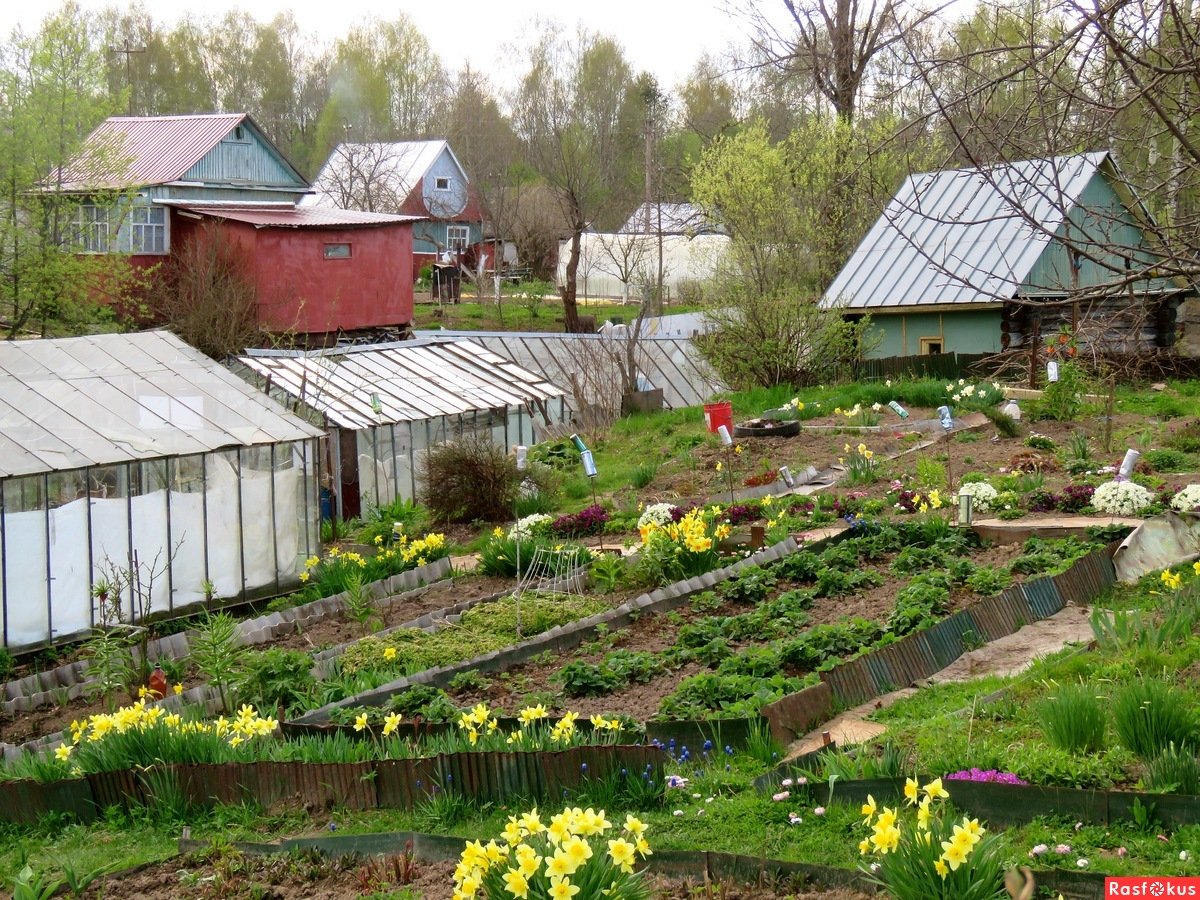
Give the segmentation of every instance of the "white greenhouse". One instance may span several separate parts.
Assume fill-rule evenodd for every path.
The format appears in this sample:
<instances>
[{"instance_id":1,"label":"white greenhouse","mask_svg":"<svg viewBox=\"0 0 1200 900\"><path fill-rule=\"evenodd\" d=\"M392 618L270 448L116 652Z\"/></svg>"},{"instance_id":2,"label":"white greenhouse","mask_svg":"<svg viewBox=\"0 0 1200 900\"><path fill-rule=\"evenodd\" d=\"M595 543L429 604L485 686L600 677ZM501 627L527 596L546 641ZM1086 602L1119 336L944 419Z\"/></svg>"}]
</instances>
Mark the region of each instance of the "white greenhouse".
<instances>
[{"instance_id":1,"label":"white greenhouse","mask_svg":"<svg viewBox=\"0 0 1200 900\"><path fill-rule=\"evenodd\" d=\"M414 499L420 494L420 462L428 447L472 434L485 435L499 447L536 443L547 427L568 421L570 412L563 391L548 380L472 340L421 338L385 344L343 347L316 351L250 350L239 360L264 391L329 429L321 456L322 470L337 473L333 502L340 518L353 518L398 499Z\"/></svg>"},{"instance_id":2,"label":"white greenhouse","mask_svg":"<svg viewBox=\"0 0 1200 900\"><path fill-rule=\"evenodd\" d=\"M0 627L5 648L29 648L80 636L97 623L96 588L115 574L139 574L141 587L125 585L119 598L125 620L171 612L203 602L208 594L229 599L265 594L296 584L305 559L319 548L315 429L169 333L156 332L0 343Z\"/></svg>"}]
</instances>

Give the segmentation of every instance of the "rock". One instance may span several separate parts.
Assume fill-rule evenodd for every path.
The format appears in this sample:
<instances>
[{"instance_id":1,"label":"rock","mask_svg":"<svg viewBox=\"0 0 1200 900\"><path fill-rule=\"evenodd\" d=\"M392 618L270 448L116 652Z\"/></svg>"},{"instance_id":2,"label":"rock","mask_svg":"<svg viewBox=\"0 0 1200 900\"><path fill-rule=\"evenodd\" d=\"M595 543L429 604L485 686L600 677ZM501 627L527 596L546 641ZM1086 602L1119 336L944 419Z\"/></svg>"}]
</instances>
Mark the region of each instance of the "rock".
<instances>
[{"instance_id":1,"label":"rock","mask_svg":"<svg viewBox=\"0 0 1200 900\"><path fill-rule=\"evenodd\" d=\"M1156 391L1165 391L1167 387L1166 383L1158 382L1160 383L1155 383L1150 386L1150 389Z\"/></svg>"}]
</instances>

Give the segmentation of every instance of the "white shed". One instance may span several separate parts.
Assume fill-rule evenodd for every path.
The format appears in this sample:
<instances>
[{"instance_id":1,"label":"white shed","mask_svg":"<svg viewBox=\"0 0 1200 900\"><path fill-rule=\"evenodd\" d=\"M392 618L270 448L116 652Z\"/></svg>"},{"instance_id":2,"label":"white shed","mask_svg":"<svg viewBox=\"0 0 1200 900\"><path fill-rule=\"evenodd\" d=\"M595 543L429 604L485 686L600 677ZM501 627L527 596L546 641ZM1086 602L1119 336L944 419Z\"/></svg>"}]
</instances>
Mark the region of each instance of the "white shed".
<instances>
[{"instance_id":1,"label":"white shed","mask_svg":"<svg viewBox=\"0 0 1200 900\"><path fill-rule=\"evenodd\" d=\"M165 331L0 343L0 629L5 647L23 649L80 636L97 622L92 589L111 567L140 570L145 591L154 573L150 603L136 603L131 589L120 598L126 618L174 611L203 601L206 580L225 599L271 592L297 582L303 560L319 546L316 498L315 440L320 432L254 390L235 375Z\"/></svg>"}]
</instances>

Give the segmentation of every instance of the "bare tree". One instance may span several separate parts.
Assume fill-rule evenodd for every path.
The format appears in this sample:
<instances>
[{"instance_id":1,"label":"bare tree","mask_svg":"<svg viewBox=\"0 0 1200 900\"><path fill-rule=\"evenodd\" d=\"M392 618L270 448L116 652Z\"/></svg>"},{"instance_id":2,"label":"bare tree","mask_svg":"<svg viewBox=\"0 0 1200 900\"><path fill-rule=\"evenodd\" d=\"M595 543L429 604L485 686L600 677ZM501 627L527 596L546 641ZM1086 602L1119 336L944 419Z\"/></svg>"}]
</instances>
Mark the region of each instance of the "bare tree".
<instances>
[{"instance_id":1,"label":"bare tree","mask_svg":"<svg viewBox=\"0 0 1200 900\"><path fill-rule=\"evenodd\" d=\"M314 188L328 197L336 207L371 212L396 212L405 201L412 187L403 181L403 175L410 169L404 145L377 141L377 143L342 143L337 146L314 184Z\"/></svg>"},{"instance_id":2,"label":"bare tree","mask_svg":"<svg viewBox=\"0 0 1200 900\"><path fill-rule=\"evenodd\" d=\"M636 160L640 135L641 105L630 68L619 46L612 39L581 33L571 42L551 29L532 50L529 67L515 98L515 124L537 172L553 190L570 232L569 256L560 290L567 329L575 332L579 326L576 297L581 235L592 225L602 229L619 209L626 208L635 187Z\"/></svg>"},{"instance_id":3,"label":"bare tree","mask_svg":"<svg viewBox=\"0 0 1200 900\"><path fill-rule=\"evenodd\" d=\"M651 235L631 232L623 230L612 234L598 234L593 236L593 242L596 246L597 255L596 269L617 278L622 283L622 303L628 303L630 299L630 285L639 279L644 280L648 274L647 265L651 257L654 239Z\"/></svg>"}]
</instances>

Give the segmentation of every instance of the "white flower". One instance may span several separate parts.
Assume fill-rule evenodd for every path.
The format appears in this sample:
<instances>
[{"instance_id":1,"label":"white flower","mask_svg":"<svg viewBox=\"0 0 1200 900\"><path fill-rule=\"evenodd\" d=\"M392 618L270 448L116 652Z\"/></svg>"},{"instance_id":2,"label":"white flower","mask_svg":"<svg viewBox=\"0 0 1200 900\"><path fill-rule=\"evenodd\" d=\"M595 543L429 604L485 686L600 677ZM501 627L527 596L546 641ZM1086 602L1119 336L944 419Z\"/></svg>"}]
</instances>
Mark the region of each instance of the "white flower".
<instances>
[{"instance_id":1,"label":"white flower","mask_svg":"<svg viewBox=\"0 0 1200 900\"><path fill-rule=\"evenodd\" d=\"M871 410L875 412L880 412L882 408L882 404L876 402L872 404Z\"/></svg>"},{"instance_id":2,"label":"white flower","mask_svg":"<svg viewBox=\"0 0 1200 900\"><path fill-rule=\"evenodd\" d=\"M524 539L534 536L548 533L550 523L554 522L554 517L544 514L535 513L520 519L509 529L508 536L510 540Z\"/></svg>"},{"instance_id":3,"label":"white flower","mask_svg":"<svg viewBox=\"0 0 1200 900\"><path fill-rule=\"evenodd\" d=\"M673 816L678 817L680 817L684 815L684 814L683 810L679 809L677 809L673 811Z\"/></svg>"},{"instance_id":4,"label":"white flower","mask_svg":"<svg viewBox=\"0 0 1200 900\"><path fill-rule=\"evenodd\" d=\"M1200 506L1200 484L1189 484L1176 493L1172 499L1170 505L1174 509L1180 511L1190 511Z\"/></svg>"},{"instance_id":5,"label":"white flower","mask_svg":"<svg viewBox=\"0 0 1200 900\"><path fill-rule=\"evenodd\" d=\"M1179 861L1185 862L1189 860L1190 856L1189 852L1186 850L1181 850L1179 854Z\"/></svg>"},{"instance_id":6,"label":"white flower","mask_svg":"<svg viewBox=\"0 0 1200 900\"><path fill-rule=\"evenodd\" d=\"M986 482L967 482L959 486L958 495L967 494L973 497L972 505L974 512L985 513L991 510L993 502L998 495L997 490Z\"/></svg>"},{"instance_id":7,"label":"white flower","mask_svg":"<svg viewBox=\"0 0 1200 900\"><path fill-rule=\"evenodd\" d=\"M826 812L826 808L822 806L814 807L813 814L819 817L824 816Z\"/></svg>"},{"instance_id":8,"label":"white flower","mask_svg":"<svg viewBox=\"0 0 1200 900\"><path fill-rule=\"evenodd\" d=\"M785 788L789 788L793 786L794 782L792 778L786 778L781 781L781 786Z\"/></svg>"},{"instance_id":9,"label":"white flower","mask_svg":"<svg viewBox=\"0 0 1200 900\"><path fill-rule=\"evenodd\" d=\"M652 504L646 508L640 517L637 524L639 529L649 524L664 526L672 522L672 514L675 508L673 504L664 502Z\"/></svg>"},{"instance_id":10,"label":"white flower","mask_svg":"<svg viewBox=\"0 0 1200 900\"><path fill-rule=\"evenodd\" d=\"M885 386L889 388L892 387L893 383L891 379L887 379L885 382Z\"/></svg>"},{"instance_id":11,"label":"white flower","mask_svg":"<svg viewBox=\"0 0 1200 900\"><path fill-rule=\"evenodd\" d=\"M1100 485L1093 494L1092 505L1100 512L1115 516L1135 516L1152 503L1154 497L1147 489L1131 481L1110 481Z\"/></svg>"},{"instance_id":12,"label":"white flower","mask_svg":"<svg viewBox=\"0 0 1200 900\"><path fill-rule=\"evenodd\" d=\"M1087 858L1079 858L1076 863L1077 867L1083 869L1088 867L1090 863Z\"/></svg>"}]
</instances>

